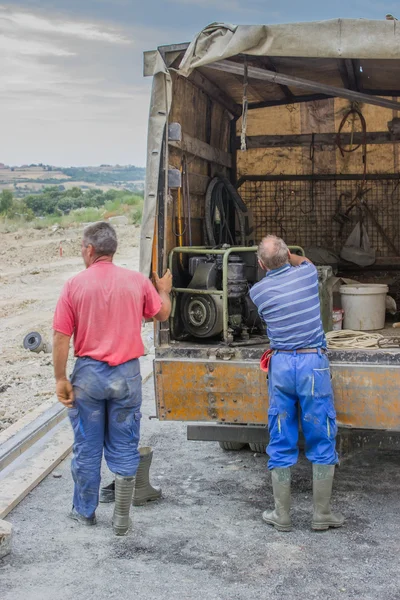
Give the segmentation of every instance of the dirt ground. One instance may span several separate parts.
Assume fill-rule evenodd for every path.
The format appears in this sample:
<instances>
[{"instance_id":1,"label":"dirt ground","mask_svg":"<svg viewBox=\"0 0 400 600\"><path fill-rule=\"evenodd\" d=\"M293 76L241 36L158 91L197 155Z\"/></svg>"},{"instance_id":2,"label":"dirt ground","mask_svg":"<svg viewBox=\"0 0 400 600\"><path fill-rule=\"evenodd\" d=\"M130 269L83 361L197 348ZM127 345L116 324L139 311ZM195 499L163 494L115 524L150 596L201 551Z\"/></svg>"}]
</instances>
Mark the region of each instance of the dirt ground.
<instances>
[{"instance_id":1,"label":"dirt ground","mask_svg":"<svg viewBox=\"0 0 400 600\"><path fill-rule=\"evenodd\" d=\"M134 530L127 538L115 538L110 527L112 505L101 505L97 512L98 526L86 529L65 517L71 505L72 484L68 458L57 470L57 479L51 475L22 502L7 518L14 526L14 547L11 555L0 561L0 587L2 600L54 600L55 596L67 600L176 600L248 600L254 598L265 600L340 600L398 600L400 596L400 575L398 564L400 549L400 521L398 517L400 473L398 452L370 451L355 456L338 469L334 493L334 508L342 511L348 519L343 529L317 533L310 530L312 496L310 465L303 459L293 470L293 532L280 534L262 522L260 513L272 503L270 479L266 472L266 457L247 451L224 453L216 443L187 442L184 423L161 423L147 418L155 413L153 382L145 384L142 429L142 444L151 444L155 450L152 474L154 482L162 486L164 498L162 502L133 510Z\"/></svg>"},{"instance_id":2,"label":"dirt ground","mask_svg":"<svg viewBox=\"0 0 400 600\"><path fill-rule=\"evenodd\" d=\"M6 428L43 401L54 395L54 384L51 358L50 354L37 354L24 350L23 341L26 334L37 330L45 339L52 341L52 317L58 297L64 282L83 268L80 248L83 226L78 228L37 230L31 229L22 229L15 233L0 233L0 431ZM132 225L116 225L120 244L116 258L116 264L134 269L138 269L138 251L139 229ZM62 249L62 258L60 254L60 245Z\"/></svg>"}]
</instances>

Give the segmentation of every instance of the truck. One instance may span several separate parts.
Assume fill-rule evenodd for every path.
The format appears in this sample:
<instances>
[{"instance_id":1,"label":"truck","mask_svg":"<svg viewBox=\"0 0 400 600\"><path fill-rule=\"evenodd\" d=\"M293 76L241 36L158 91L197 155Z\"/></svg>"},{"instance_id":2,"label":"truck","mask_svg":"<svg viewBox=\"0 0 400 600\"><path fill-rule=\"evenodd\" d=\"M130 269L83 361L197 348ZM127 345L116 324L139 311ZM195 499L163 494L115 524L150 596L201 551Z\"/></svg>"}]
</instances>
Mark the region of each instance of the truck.
<instances>
[{"instance_id":1,"label":"truck","mask_svg":"<svg viewBox=\"0 0 400 600\"><path fill-rule=\"evenodd\" d=\"M153 77L149 119L145 200L140 245L140 270L147 275L170 268L173 275L172 310L170 321L156 326L154 371L157 417L162 421L186 421L189 440L218 441L223 449L238 450L248 443L253 451L264 451L268 438L268 395L265 375L259 368L260 357L269 346L264 327L249 297L249 289L262 275L257 266L256 246L267 233L284 238L294 253L312 253L320 275L320 295L325 331L332 330L332 310L339 300L332 283L348 278L365 283L385 283L394 302L400 302L400 134L399 103L400 33L395 21L341 20L274 25L238 26L218 23L207 26L191 42L159 47L144 54L144 75ZM397 445L400 428L400 347L393 324L397 319L397 308L381 333L380 347L329 349L341 452L384 438ZM365 235L374 257L366 267L340 258L341 250L357 226Z\"/></svg>"}]
</instances>

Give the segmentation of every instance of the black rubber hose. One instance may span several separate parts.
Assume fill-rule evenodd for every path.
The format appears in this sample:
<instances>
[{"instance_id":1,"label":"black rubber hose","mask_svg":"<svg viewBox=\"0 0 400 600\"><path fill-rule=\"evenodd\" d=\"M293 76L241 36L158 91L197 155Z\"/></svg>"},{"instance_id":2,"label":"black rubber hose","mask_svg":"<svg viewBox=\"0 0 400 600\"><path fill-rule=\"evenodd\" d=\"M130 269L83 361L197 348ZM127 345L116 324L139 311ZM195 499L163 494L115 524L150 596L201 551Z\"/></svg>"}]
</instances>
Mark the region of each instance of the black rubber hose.
<instances>
[{"instance_id":1,"label":"black rubber hose","mask_svg":"<svg viewBox=\"0 0 400 600\"><path fill-rule=\"evenodd\" d=\"M237 191L227 178L223 176L216 176L211 181L206 191L205 204L205 225L207 240L207 244L213 247L226 243L231 244L235 242L234 233L231 232L226 217L223 202L223 192L225 191L226 197L233 207L238 218L241 238L241 245L245 244L246 231L245 224L245 213L247 213L247 209L240 196ZM221 222L220 239L216 241L213 223L213 218L217 207L221 216ZM226 229L225 239L222 238L222 234Z\"/></svg>"}]
</instances>

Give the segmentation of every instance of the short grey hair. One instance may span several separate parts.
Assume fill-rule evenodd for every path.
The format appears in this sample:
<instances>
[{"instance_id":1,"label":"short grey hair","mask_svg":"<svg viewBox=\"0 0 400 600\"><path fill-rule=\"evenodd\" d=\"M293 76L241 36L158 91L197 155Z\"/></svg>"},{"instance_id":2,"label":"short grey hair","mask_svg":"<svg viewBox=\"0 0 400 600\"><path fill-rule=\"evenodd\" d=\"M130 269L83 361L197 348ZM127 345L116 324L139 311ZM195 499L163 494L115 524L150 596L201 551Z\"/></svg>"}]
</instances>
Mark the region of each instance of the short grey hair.
<instances>
[{"instance_id":1,"label":"short grey hair","mask_svg":"<svg viewBox=\"0 0 400 600\"><path fill-rule=\"evenodd\" d=\"M92 245L97 256L111 256L115 254L118 244L116 232L114 228L109 223L102 221L89 226L84 229L83 238L83 243L85 247Z\"/></svg>"},{"instance_id":2,"label":"short grey hair","mask_svg":"<svg viewBox=\"0 0 400 600\"><path fill-rule=\"evenodd\" d=\"M289 248L283 240L273 235L268 235L260 242L257 255L262 264L269 270L277 269L289 263Z\"/></svg>"}]
</instances>

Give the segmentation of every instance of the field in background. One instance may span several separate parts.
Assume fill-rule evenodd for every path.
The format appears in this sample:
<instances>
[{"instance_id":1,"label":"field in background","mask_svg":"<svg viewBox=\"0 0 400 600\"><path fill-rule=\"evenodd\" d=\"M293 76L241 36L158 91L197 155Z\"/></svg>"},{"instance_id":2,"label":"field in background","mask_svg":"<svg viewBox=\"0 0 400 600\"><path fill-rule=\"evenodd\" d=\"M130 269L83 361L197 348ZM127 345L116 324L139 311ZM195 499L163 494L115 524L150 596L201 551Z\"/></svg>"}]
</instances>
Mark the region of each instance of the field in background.
<instances>
[{"instance_id":1,"label":"field in background","mask_svg":"<svg viewBox=\"0 0 400 600\"><path fill-rule=\"evenodd\" d=\"M0 192L5 189L10 189L16 197L22 198L28 194L39 193L47 186L58 185L63 190L73 187L80 187L87 190L97 188L106 191L110 189L127 190L132 192L137 191L144 191L145 169L131 165L123 166L103 165L99 167L71 167L67 168L48 165L25 165L20 167L8 166L0 163Z\"/></svg>"}]
</instances>

